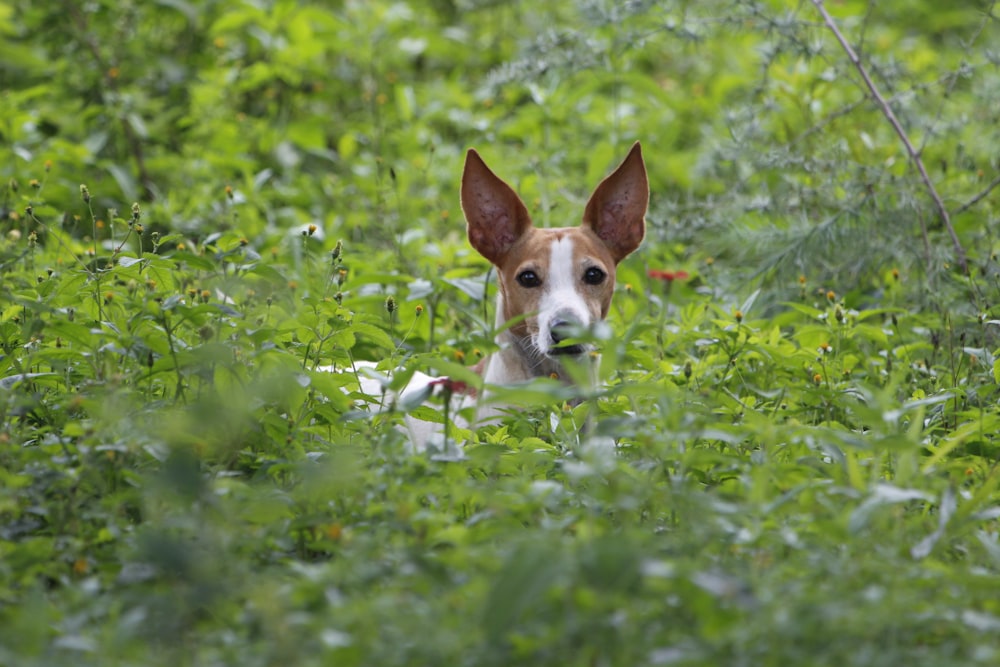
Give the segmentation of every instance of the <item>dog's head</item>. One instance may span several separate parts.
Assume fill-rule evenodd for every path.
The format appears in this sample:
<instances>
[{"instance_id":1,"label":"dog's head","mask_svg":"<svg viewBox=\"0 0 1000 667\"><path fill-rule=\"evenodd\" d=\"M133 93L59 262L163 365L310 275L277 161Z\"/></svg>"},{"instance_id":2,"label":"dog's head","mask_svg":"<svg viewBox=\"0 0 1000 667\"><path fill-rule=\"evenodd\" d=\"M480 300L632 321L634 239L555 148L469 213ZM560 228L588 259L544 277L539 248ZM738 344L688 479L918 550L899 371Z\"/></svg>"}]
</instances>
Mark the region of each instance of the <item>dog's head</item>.
<instances>
[{"instance_id":1,"label":"dog's head","mask_svg":"<svg viewBox=\"0 0 1000 667\"><path fill-rule=\"evenodd\" d=\"M612 297L617 264L639 246L645 234L645 217L649 197L648 179L638 141L622 163L597 186L586 206L581 225L574 227L540 229L533 226L526 207L514 190L490 170L476 151L470 149L466 159L461 188L461 203L468 227L468 237L472 246L496 267L504 320L526 316L509 330L516 341L531 353L550 358L567 354L578 355L587 351L587 345L564 344L580 328L587 328L606 317Z\"/></svg>"}]
</instances>

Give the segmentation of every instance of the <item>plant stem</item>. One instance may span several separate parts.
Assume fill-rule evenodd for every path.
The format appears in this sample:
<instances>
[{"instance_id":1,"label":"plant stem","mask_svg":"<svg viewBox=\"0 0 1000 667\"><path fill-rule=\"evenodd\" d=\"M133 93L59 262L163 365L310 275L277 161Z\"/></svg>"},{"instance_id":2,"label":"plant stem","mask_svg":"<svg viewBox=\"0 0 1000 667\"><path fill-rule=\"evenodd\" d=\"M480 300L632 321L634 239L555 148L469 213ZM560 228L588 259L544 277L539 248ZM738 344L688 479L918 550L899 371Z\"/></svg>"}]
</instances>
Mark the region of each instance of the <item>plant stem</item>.
<instances>
[{"instance_id":1,"label":"plant stem","mask_svg":"<svg viewBox=\"0 0 1000 667\"><path fill-rule=\"evenodd\" d=\"M831 15L827 11L822 0L811 0L822 17L827 28L833 33L864 81L867 87L904 145L908 154L917 168L926 187L951 238L958 263L967 275L968 271L966 256L952 224L947 210L931 179L919 154L889 104L881 94L865 68L857 54L840 31Z\"/></svg>"}]
</instances>

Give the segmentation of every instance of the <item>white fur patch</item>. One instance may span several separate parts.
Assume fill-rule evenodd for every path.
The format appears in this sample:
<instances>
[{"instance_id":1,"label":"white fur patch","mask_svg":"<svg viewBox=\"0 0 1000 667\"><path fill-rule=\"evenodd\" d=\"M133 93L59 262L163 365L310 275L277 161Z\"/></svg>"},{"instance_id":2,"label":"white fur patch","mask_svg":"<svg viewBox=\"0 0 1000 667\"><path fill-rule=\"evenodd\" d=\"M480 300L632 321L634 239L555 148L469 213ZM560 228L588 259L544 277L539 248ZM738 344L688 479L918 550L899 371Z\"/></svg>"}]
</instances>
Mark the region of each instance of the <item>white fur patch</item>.
<instances>
[{"instance_id":1,"label":"white fur patch","mask_svg":"<svg viewBox=\"0 0 1000 667\"><path fill-rule=\"evenodd\" d=\"M561 321L571 322L586 327L592 325L590 313L584 298L579 290L578 273L581 268L575 265L573 242L567 235L554 240L551 244L548 274L544 287L544 292L539 304L538 322L539 326L538 338L535 342L538 348L547 354L551 347L551 331L554 324Z\"/></svg>"}]
</instances>

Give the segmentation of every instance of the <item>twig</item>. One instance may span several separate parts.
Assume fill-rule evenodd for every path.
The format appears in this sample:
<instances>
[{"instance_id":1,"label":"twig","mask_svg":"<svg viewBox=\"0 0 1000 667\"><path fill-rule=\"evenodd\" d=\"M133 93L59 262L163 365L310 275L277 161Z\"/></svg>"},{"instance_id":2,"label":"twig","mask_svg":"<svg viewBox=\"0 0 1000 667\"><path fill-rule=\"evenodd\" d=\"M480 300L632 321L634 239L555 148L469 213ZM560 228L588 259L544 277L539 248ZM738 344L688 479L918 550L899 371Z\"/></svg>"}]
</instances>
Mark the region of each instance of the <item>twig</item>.
<instances>
[{"instance_id":1,"label":"twig","mask_svg":"<svg viewBox=\"0 0 1000 667\"><path fill-rule=\"evenodd\" d=\"M929 176L921 158L891 107L878 90L858 56L840 31L831 15L827 12L822 0L811 0L822 17L827 28L834 34L880 107L883 113L903 143L911 159L917 168L926 187L938 211L940 217L952 240L957 261L965 273L969 273L965 254L951 221L948 211Z\"/></svg>"},{"instance_id":2,"label":"twig","mask_svg":"<svg viewBox=\"0 0 1000 667\"><path fill-rule=\"evenodd\" d=\"M974 196L968 201L955 210L955 215L958 215L964 212L976 204L984 198L994 189L1000 185L1000 176L998 176L983 190Z\"/></svg>"},{"instance_id":3,"label":"twig","mask_svg":"<svg viewBox=\"0 0 1000 667\"><path fill-rule=\"evenodd\" d=\"M94 62L98 69L105 87L109 90L117 89L116 81L110 74L111 67L102 53L99 44L90 32L89 25L86 17L75 3L65 0L63 4L73 20L80 33L82 42L88 49ZM135 161L143 191L144 198L148 201L155 199L153 187L153 182L146 165L142 140L125 115L120 115L119 120L126 143ZM98 90L102 103L106 105L106 96L103 90Z\"/></svg>"}]
</instances>

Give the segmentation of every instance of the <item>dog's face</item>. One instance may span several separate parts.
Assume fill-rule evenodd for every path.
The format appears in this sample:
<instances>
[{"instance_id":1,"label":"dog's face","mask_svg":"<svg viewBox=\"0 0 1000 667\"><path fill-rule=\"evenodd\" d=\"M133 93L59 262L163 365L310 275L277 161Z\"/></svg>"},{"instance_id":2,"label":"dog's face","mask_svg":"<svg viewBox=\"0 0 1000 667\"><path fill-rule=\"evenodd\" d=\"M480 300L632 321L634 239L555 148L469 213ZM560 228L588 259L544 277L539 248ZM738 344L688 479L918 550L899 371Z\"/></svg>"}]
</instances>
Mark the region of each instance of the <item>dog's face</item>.
<instances>
[{"instance_id":1,"label":"dog's face","mask_svg":"<svg viewBox=\"0 0 1000 667\"><path fill-rule=\"evenodd\" d=\"M649 197L648 183L640 147L637 142L623 163L595 189L586 207L581 226L552 229L540 229L533 227L525 205L513 190L490 170L474 150L468 152L462 182L462 206L468 225L470 244L496 267L504 319L509 320L525 316L509 329L515 340L529 355L553 358L563 355L579 355L588 351L588 345L565 344L581 328L587 328L606 317L614 290L616 265L642 243L645 227L644 219Z\"/></svg>"}]
</instances>

